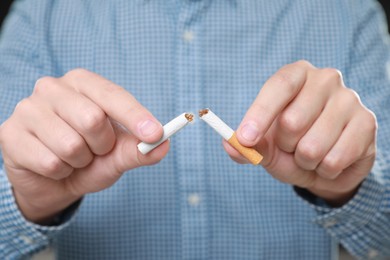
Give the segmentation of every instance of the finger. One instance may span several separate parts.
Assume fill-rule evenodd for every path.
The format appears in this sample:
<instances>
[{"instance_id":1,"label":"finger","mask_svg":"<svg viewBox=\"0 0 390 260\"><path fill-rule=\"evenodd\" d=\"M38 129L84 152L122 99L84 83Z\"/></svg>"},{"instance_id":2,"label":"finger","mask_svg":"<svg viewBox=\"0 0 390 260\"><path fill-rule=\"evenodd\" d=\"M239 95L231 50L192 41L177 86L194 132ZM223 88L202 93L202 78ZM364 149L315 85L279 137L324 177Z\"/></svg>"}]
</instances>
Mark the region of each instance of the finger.
<instances>
[{"instance_id":1,"label":"finger","mask_svg":"<svg viewBox=\"0 0 390 260\"><path fill-rule=\"evenodd\" d=\"M275 153L264 165L265 168L272 176L280 181L293 185L295 185L299 187L306 188L312 187L315 183L318 176L312 171L308 171L301 168L295 163L294 158L290 153L287 153L281 150L278 150L276 155Z\"/></svg>"},{"instance_id":2,"label":"finger","mask_svg":"<svg viewBox=\"0 0 390 260\"><path fill-rule=\"evenodd\" d=\"M347 95L339 94L334 98L330 99L327 103L324 109L318 118L304 136L300 139L295 152L295 159L297 164L305 170L314 170L334 145L340 137L344 128L351 119L352 115L356 110L353 105L349 106L348 104L353 103L346 100L351 98ZM341 92L350 92L346 89Z\"/></svg>"},{"instance_id":3,"label":"finger","mask_svg":"<svg viewBox=\"0 0 390 260\"><path fill-rule=\"evenodd\" d=\"M116 163L118 172L123 172L135 168L143 166L152 165L157 163L161 161L167 154L169 150L170 146L170 141L169 139L165 141L146 155L142 154L138 149L136 145L139 141L135 136L130 133L121 125L117 122L113 122L115 132L118 137L119 141L118 140L116 150L114 153L115 157L120 159ZM157 150L161 146L163 147ZM121 151L118 154L118 150ZM153 151L158 150L155 152Z\"/></svg>"},{"instance_id":4,"label":"finger","mask_svg":"<svg viewBox=\"0 0 390 260\"><path fill-rule=\"evenodd\" d=\"M225 150L232 160L240 164L246 164L250 163L248 160L235 149L225 140L224 139L222 143Z\"/></svg>"},{"instance_id":5,"label":"finger","mask_svg":"<svg viewBox=\"0 0 390 260\"><path fill-rule=\"evenodd\" d=\"M308 85L308 81L306 84L295 98L282 112L278 118L277 122L276 135L275 141L279 148L286 152L294 152L299 141L314 123L321 113L325 106L330 95L329 86L323 87L318 85L318 80L316 80L315 84Z\"/></svg>"},{"instance_id":6,"label":"finger","mask_svg":"<svg viewBox=\"0 0 390 260\"><path fill-rule=\"evenodd\" d=\"M83 137L92 152L97 155L103 155L111 150L115 143L115 135L112 126L103 110L90 100L62 82L57 80L48 78L45 82L40 81L40 84L45 84L50 86L45 87L45 92L43 97L47 103L48 102L54 111L68 124Z\"/></svg>"},{"instance_id":7,"label":"finger","mask_svg":"<svg viewBox=\"0 0 390 260\"><path fill-rule=\"evenodd\" d=\"M139 140L124 130L114 127L117 134L117 141L115 147L109 154L101 156L96 156L93 162L81 171L77 170L68 178L65 181L67 189L76 196L79 196L86 193L99 191L112 185L121 177L124 172L141 166L156 164L164 158L168 152L169 148L169 142L168 140L157 147L145 156L139 152L136 146Z\"/></svg>"},{"instance_id":8,"label":"finger","mask_svg":"<svg viewBox=\"0 0 390 260\"><path fill-rule=\"evenodd\" d=\"M267 131L273 122L280 113L300 91L306 80L308 70L313 67L309 63L302 61L292 64L286 65L275 74L266 82L253 103L247 112L238 129L237 134L238 141L246 146L254 146Z\"/></svg>"},{"instance_id":9,"label":"finger","mask_svg":"<svg viewBox=\"0 0 390 260\"><path fill-rule=\"evenodd\" d=\"M372 166L372 158L375 157L375 143L377 126L375 117L372 113L366 112L360 116L355 118L348 123L337 142L327 154L316 169L317 173L322 177L328 179L333 179L338 178L341 173L347 168L358 161L362 161L362 166L358 166L360 167L359 171L364 173L369 171ZM370 158L367 161L366 158Z\"/></svg>"},{"instance_id":10,"label":"finger","mask_svg":"<svg viewBox=\"0 0 390 260\"><path fill-rule=\"evenodd\" d=\"M88 71L80 69L71 72L64 76L63 80L73 86L81 93L92 100L95 103L109 116L124 126L139 139L142 141L151 143L159 140L163 134L163 130L162 126L154 116L146 109L128 92L124 89L98 75Z\"/></svg>"},{"instance_id":11,"label":"finger","mask_svg":"<svg viewBox=\"0 0 390 260\"><path fill-rule=\"evenodd\" d=\"M89 164L92 160L93 156L83 138L71 127L59 117L50 110L43 106L40 107L32 105L30 99L26 99L17 108L16 113L27 114L24 122L28 130L33 134L49 149L58 157L65 162L75 168L81 168ZM20 111L28 109L28 112ZM38 121L40 125L36 125Z\"/></svg>"},{"instance_id":12,"label":"finger","mask_svg":"<svg viewBox=\"0 0 390 260\"><path fill-rule=\"evenodd\" d=\"M6 167L13 169L24 169L51 179L58 180L68 177L73 172L73 168L64 162L53 153L34 136L26 132L18 133L14 133L9 136L7 143L4 143L4 147L3 151L6 151L5 157L9 159L7 159ZM23 150L19 148L23 146Z\"/></svg>"}]
</instances>

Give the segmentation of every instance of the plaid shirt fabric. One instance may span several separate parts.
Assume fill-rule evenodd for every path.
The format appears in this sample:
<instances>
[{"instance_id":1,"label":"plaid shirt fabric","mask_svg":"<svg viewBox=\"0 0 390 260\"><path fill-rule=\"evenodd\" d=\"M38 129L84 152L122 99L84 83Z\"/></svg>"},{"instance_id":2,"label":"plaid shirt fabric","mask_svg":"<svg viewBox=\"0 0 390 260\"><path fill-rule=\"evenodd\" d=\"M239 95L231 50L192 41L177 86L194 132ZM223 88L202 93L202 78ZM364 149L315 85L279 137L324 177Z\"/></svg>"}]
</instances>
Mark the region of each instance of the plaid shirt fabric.
<instances>
[{"instance_id":1,"label":"plaid shirt fabric","mask_svg":"<svg viewBox=\"0 0 390 260\"><path fill-rule=\"evenodd\" d=\"M297 259L306 260L337 259L339 242L357 257L363 259L382 257L390 254L390 135L390 89L387 63L389 54L383 16L377 3L371 0L140 0L80 0L66 1L44 0L20 0L15 3L3 29L0 40L0 123L9 117L18 101L31 94L36 80L42 76L61 76L69 70L80 67L96 72L127 89L164 124L184 111L195 112L208 106L233 128L237 127L265 80L285 64L304 59L319 67L335 67L343 73L346 85L358 92L363 103L376 113L379 124L377 161L373 170L352 200L341 208L333 209L293 188L274 179L261 167L237 164L230 160L221 146L221 138L202 122L196 122L173 137L169 154L159 164L130 171L109 189L85 196L80 205L56 226L44 227L26 221L17 208L4 170L0 172L0 259L18 259L27 257L52 243L59 259Z\"/></svg>"}]
</instances>

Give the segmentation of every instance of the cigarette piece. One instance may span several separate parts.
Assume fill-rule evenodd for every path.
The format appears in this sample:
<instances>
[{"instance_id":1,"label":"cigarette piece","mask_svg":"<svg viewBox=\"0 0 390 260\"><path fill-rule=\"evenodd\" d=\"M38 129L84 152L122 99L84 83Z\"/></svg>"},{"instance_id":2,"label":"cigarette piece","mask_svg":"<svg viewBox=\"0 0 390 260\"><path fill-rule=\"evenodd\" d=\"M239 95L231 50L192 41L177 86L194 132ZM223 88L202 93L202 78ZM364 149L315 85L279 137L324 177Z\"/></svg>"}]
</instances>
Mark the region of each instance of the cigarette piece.
<instances>
[{"instance_id":1,"label":"cigarette piece","mask_svg":"<svg viewBox=\"0 0 390 260\"><path fill-rule=\"evenodd\" d=\"M263 156L254 149L252 148L246 147L240 144L237 139L234 131L224 122L216 115L209 109L204 109L199 111L199 117L203 120L210 126L241 154L248 159L251 163L255 165L259 164L263 160Z\"/></svg>"},{"instance_id":2,"label":"cigarette piece","mask_svg":"<svg viewBox=\"0 0 390 260\"><path fill-rule=\"evenodd\" d=\"M194 115L190 113L183 113L172 120L163 126L163 134L162 138L158 141L154 143L148 143L142 142L137 145L138 149L141 153L145 155L154 149L173 135L186 126L186 125L194 120Z\"/></svg>"}]
</instances>

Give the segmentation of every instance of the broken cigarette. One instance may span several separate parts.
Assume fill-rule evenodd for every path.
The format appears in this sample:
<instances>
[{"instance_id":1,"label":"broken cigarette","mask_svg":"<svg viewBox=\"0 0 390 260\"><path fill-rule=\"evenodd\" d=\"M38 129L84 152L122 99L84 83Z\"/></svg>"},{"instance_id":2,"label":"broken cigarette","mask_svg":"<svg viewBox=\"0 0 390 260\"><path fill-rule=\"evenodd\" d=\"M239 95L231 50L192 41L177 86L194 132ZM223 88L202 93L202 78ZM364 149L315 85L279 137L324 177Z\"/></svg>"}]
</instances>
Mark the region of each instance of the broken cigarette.
<instances>
[{"instance_id":1,"label":"broken cigarette","mask_svg":"<svg viewBox=\"0 0 390 260\"><path fill-rule=\"evenodd\" d=\"M216 115L209 109L204 109L199 111L199 117L203 120L210 126L226 140L231 145L254 165L258 164L262 161L263 157L260 153L258 153L255 149L243 146L237 140L235 132L224 122Z\"/></svg>"},{"instance_id":2,"label":"broken cigarette","mask_svg":"<svg viewBox=\"0 0 390 260\"><path fill-rule=\"evenodd\" d=\"M137 145L138 149L141 153L145 155L154 149L158 146L176 133L183 128L189 123L193 121L194 117L194 115L190 113L183 113L172 120L163 126L163 134L162 138L158 141L154 143L148 143L142 142Z\"/></svg>"}]
</instances>

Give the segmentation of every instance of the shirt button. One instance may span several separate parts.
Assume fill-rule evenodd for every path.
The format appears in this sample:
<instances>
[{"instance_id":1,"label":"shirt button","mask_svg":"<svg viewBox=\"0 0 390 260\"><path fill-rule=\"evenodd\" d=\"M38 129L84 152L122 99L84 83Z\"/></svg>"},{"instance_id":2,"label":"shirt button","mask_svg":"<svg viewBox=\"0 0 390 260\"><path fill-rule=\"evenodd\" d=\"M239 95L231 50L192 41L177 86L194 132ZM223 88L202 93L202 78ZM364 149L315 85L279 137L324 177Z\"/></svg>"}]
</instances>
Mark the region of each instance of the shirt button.
<instances>
[{"instance_id":1,"label":"shirt button","mask_svg":"<svg viewBox=\"0 0 390 260\"><path fill-rule=\"evenodd\" d=\"M30 245L34 243L33 239L27 236L23 235L21 235L20 238L24 243Z\"/></svg>"},{"instance_id":2,"label":"shirt button","mask_svg":"<svg viewBox=\"0 0 390 260\"><path fill-rule=\"evenodd\" d=\"M379 254L380 253L376 250L372 249L373 250L370 250L368 254L368 258L371 259L376 258Z\"/></svg>"},{"instance_id":3,"label":"shirt button","mask_svg":"<svg viewBox=\"0 0 390 260\"><path fill-rule=\"evenodd\" d=\"M192 42L194 40L195 36L193 32L189 30L186 30L183 34L182 36L185 41L188 42Z\"/></svg>"},{"instance_id":4,"label":"shirt button","mask_svg":"<svg viewBox=\"0 0 390 260\"><path fill-rule=\"evenodd\" d=\"M196 206L200 204L201 200L200 196L196 193L192 193L194 194L190 194L187 199L188 203L192 206Z\"/></svg>"},{"instance_id":5,"label":"shirt button","mask_svg":"<svg viewBox=\"0 0 390 260\"><path fill-rule=\"evenodd\" d=\"M330 219L324 223L324 227L327 228L333 227L333 226L337 224L337 220L335 219Z\"/></svg>"}]
</instances>

